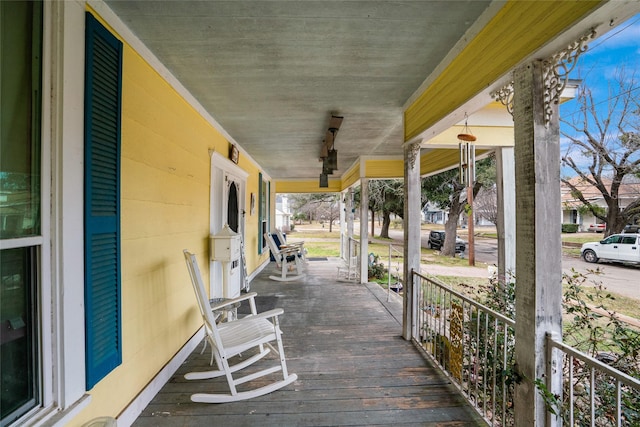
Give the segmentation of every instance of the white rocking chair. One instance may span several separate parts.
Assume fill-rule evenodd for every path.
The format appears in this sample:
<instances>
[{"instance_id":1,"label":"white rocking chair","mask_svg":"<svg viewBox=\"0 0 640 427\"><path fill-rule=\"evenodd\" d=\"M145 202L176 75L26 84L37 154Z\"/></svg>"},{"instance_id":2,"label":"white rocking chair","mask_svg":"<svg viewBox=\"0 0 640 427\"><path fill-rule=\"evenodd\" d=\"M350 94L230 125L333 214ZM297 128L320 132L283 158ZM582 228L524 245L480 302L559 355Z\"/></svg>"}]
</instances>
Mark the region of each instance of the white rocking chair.
<instances>
[{"instance_id":1,"label":"white rocking chair","mask_svg":"<svg viewBox=\"0 0 640 427\"><path fill-rule=\"evenodd\" d=\"M280 308L256 314L255 303L255 293L241 298L229 300L227 304L233 304L240 300L249 298L252 314L241 319L229 321L217 325L205 291L195 256L184 249L184 254L199 308L204 321L206 340L211 344L218 369L209 371L187 373L184 377L188 380L208 379L225 376L231 393L214 394L198 393L191 395L192 402L211 403L223 403L244 400L264 395L277 390L297 380L297 375L288 373L285 359L278 318L284 311ZM235 378L234 374L266 356L272 350L279 355L279 363L263 370ZM279 371L282 372L283 379L264 386L246 391L238 391L236 386ZM253 348L259 349L258 353L233 365L229 365L229 359ZM277 345L277 350L271 345L275 341Z\"/></svg>"},{"instance_id":2,"label":"white rocking chair","mask_svg":"<svg viewBox=\"0 0 640 427\"><path fill-rule=\"evenodd\" d=\"M279 241L280 241L280 249L291 248L295 248L298 250L298 254L302 260L306 262L306 250L304 247L304 241L290 242L286 242L285 236L281 229L276 229L276 233Z\"/></svg>"},{"instance_id":3,"label":"white rocking chair","mask_svg":"<svg viewBox=\"0 0 640 427\"><path fill-rule=\"evenodd\" d=\"M277 281L291 281L300 279L304 276L303 263L298 249L294 247L286 248L287 247L281 249L277 247L271 233L265 233L264 236L267 242L271 252L276 262L276 266L281 270L280 276L271 275L269 278ZM290 266L293 268L294 264L297 275L292 276L288 274Z\"/></svg>"}]
</instances>

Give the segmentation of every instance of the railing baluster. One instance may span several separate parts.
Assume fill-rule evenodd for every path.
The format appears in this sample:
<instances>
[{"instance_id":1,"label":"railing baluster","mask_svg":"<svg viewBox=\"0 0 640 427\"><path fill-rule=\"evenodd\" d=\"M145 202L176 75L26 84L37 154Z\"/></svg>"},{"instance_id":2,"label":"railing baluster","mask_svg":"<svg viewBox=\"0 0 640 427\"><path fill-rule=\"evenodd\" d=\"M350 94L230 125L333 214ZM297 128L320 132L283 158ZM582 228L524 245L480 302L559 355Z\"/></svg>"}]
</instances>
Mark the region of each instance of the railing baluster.
<instances>
[{"instance_id":1,"label":"railing baluster","mask_svg":"<svg viewBox=\"0 0 640 427\"><path fill-rule=\"evenodd\" d=\"M574 426L574 382L573 378L574 370L574 360L573 355L569 355L569 425Z\"/></svg>"},{"instance_id":2,"label":"railing baluster","mask_svg":"<svg viewBox=\"0 0 640 427\"><path fill-rule=\"evenodd\" d=\"M502 366L503 372L507 372L508 368L508 348L509 330L507 324L503 323L504 332L503 351L503 355ZM504 378L503 377L502 388L502 426L505 427L506 426L507 412L506 413L507 405L507 386L504 382Z\"/></svg>"},{"instance_id":3,"label":"railing baluster","mask_svg":"<svg viewBox=\"0 0 640 427\"><path fill-rule=\"evenodd\" d=\"M496 366L500 366L495 361L492 365L492 420L495 424L496 414L496 387L497 373ZM493 343L493 357L495 358L497 354L497 342L498 324L498 320L494 318L493 323L493 338L492 336Z\"/></svg>"},{"instance_id":4,"label":"railing baluster","mask_svg":"<svg viewBox=\"0 0 640 427\"><path fill-rule=\"evenodd\" d=\"M482 360L483 360L483 375L482 386L483 406L485 414L487 413L487 375L489 368L487 361L488 361L488 324L488 315L484 312L484 331L483 348L484 352Z\"/></svg>"},{"instance_id":5,"label":"railing baluster","mask_svg":"<svg viewBox=\"0 0 640 427\"><path fill-rule=\"evenodd\" d=\"M467 378L466 383L467 386L466 389L467 400L471 397L470 389L471 379L471 353L468 351L471 347L471 341L468 335L467 335L463 329L462 334L462 351L464 352L462 355L462 364L463 368L462 373L462 380L465 385L465 374ZM462 320L463 322L467 319L471 320L471 307L468 303L465 309L465 303L463 299L462 304Z\"/></svg>"},{"instance_id":6,"label":"railing baluster","mask_svg":"<svg viewBox=\"0 0 640 427\"><path fill-rule=\"evenodd\" d=\"M620 380L616 380L616 426L621 426L621 399L622 401L621 392L621 384Z\"/></svg>"},{"instance_id":7,"label":"railing baluster","mask_svg":"<svg viewBox=\"0 0 640 427\"><path fill-rule=\"evenodd\" d=\"M594 367L590 367L590 401L591 423L591 427L595 426L595 371Z\"/></svg>"}]
</instances>

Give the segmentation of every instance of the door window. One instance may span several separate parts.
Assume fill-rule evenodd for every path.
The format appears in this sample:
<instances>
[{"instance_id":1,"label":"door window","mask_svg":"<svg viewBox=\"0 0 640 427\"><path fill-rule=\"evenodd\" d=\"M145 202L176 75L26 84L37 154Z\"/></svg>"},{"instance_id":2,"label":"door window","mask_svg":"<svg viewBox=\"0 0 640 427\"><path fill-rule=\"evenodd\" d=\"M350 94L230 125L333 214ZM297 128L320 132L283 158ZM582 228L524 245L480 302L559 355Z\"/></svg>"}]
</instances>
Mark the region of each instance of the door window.
<instances>
[{"instance_id":1,"label":"door window","mask_svg":"<svg viewBox=\"0 0 640 427\"><path fill-rule=\"evenodd\" d=\"M227 223L231 230L237 233L239 232L239 212L238 195L237 184L230 180L228 192L227 215Z\"/></svg>"}]
</instances>

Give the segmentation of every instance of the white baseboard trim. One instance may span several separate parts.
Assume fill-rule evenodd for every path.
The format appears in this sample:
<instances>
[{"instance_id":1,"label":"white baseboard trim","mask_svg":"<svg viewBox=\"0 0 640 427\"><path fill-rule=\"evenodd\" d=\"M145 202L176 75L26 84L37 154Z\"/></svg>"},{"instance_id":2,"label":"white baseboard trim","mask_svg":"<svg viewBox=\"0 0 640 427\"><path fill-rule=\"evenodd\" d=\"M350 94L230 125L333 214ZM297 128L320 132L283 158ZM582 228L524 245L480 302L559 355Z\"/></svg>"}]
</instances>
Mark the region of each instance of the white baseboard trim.
<instances>
[{"instance_id":1,"label":"white baseboard trim","mask_svg":"<svg viewBox=\"0 0 640 427\"><path fill-rule=\"evenodd\" d=\"M270 261L268 258L264 263L258 266L249 276L249 280L250 282L263 270L269 265Z\"/></svg>"},{"instance_id":2,"label":"white baseboard trim","mask_svg":"<svg viewBox=\"0 0 640 427\"><path fill-rule=\"evenodd\" d=\"M204 329L200 328L192 337L149 383L136 397L120 414L117 418L117 423L118 427L130 427L161 389L195 349L204 337Z\"/></svg>"}]
</instances>

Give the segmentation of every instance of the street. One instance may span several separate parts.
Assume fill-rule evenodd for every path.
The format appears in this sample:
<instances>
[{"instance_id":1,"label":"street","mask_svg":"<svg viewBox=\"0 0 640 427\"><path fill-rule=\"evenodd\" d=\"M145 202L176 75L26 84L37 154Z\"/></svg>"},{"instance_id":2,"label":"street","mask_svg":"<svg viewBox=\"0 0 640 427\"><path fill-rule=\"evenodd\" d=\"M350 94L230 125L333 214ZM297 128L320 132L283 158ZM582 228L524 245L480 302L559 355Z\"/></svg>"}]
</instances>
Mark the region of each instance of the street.
<instances>
[{"instance_id":1,"label":"street","mask_svg":"<svg viewBox=\"0 0 640 427\"><path fill-rule=\"evenodd\" d=\"M580 258L563 255L562 262L563 272L569 275L573 274L572 269L587 276L588 283L601 282L607 290L631 298L640 299L640 265L625 265L617 263L606 263L590 264ZM475 237L475 258L477 266L488 265L497 265L497 238ZM390 229L389 234L392 239L400 241L404 239L403 231ZM421 244L426 249L430 229L421 231ZM589 270L595 270L600 269L600 275L589 274ZM461 232L461 239L467 240L466 235ZM465 258L468 258L468 247L464 254ZM593 240L599 240L596 235Z\"/></svg>"},{"instance_id":2,"label":"street","mask_svg":"<svg viewBox=\"0 0 640 427\"><path fill-rule=\"evenodd\" d=\"M569 256L563 256L562 261L563 272L570 275L573 274L572 269L587 276L589 282L602 282L606 289L624 296L640 299L640 266L632 265L625 265L617 263L604 263L592 264L585 262L582 258L578 258ZM489 264L497 264L497 240L489 238L480 238L476 237L475 241L476 245L475 252L475 256L476 262ZM589 270L593 270L599 269L602 274L597 275L589 274Z\"/></svg>"}]
</instances>

